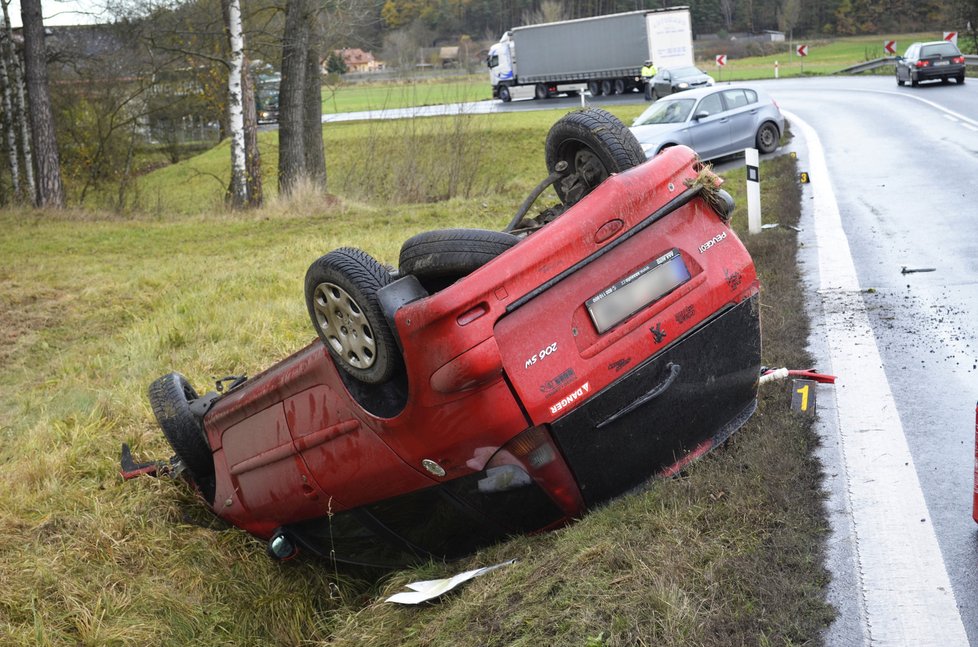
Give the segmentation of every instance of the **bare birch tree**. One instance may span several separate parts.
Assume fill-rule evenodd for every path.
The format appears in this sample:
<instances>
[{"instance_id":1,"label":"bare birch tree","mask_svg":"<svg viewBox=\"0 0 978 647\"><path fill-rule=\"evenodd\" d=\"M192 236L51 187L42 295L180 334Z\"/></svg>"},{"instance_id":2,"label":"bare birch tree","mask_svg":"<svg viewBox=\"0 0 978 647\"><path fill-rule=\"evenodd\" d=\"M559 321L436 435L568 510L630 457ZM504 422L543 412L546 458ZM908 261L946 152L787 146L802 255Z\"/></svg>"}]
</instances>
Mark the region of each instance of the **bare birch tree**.
<instances>
[{"instance_id":1,"label":"bare birch tree","mask_svg":"<svg viewBox=\"0 0 978 647\"><path fill-rule=\"evenodd\" d=\"M23 161L23 178L26 184L26 195L35 196L35 189L29 127L26 110L25 94L22 69L14 46L8 8L10 0L1 0L3 19L3 32L0 36L0 58L5 59L9 81L11 109L9 116L15 141L15 152ZM15 189L15 194L23 195L22 189Z\"/></svg>"},{"instance_id":2,"label":"bare birch tree","mask_svg":"<svg viewBox=\"0 0 978 647\"><path fill-rule=\"evenodd\" d=\"M242 95L242 79L244 72L244 42L240 6L240 0L222 0L222 4L229 47L228 76L228 115L231 155L230 203L235 209L248 205L248 186L246 174L245 138L244 127L244 115Z\"/></svg>"},{"instance_id":3,"label":"bare birch tree","mask_svg":"<svg viewBox=\"0 0 978 647\"><path fill-rule=\"evenodd\" d=\"M48 86L43 25L40 0L22 0L21 9L23 28L26 85L31 128L31 137L36 173L35 206L54 207L63 208L65 204L65 194L61 176L58 150Z\"/></svg>"}]
</instances>

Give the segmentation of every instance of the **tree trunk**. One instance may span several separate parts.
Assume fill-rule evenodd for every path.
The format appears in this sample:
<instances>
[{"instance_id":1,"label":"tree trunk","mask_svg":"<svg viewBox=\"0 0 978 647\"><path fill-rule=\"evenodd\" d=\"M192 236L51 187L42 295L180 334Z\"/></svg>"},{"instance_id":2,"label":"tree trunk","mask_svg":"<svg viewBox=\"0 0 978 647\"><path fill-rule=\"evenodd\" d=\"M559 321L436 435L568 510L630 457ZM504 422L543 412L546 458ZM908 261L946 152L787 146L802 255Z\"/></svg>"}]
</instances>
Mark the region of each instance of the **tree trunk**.
<instances>
[{"instance_id":1,"label":"tree trunk","mask_svg":"<svg viewBox=\"0 0 978 647\"><path fill-rule=\"evenodd\" d=\"M304 174L305 152L302 137L306 60L309 38L309 26L306 8L308 0L287 0L283 40L279 102L279 170L278 186L280 195L286 196L290 195Z\"/></svg>"},{"instance_id":2,"label":"tree trunk","mask_svg":"<svg viewBox=\"0 0 978 647\"><path fill-rule=\"evenodd\" d=\"M244 118L242 96L242 81L244 61L244 40L241 21L240 0L222 0L230 54L228 82L228 119L231 142L231 164L230 201L232 208L242 208L248 204L245 151Z\"/></svg>"},{"instance_id":3,"label":"tree trunk","mask_svg":"<svg viewBox=\"0 0 978 647\"><path fill-rule=\"evenodd\" d=\"M3 33L0 37L2 44L2 50L0 54L6 61L11 93L10 99L11 103L10 122L15 141L15 154L19 154L23 161L24 179L26 183L26 195L35 196L35 188L29 130L24 95L23 78L19 59L14 47L7 0L1 0L3 16ZM15 188L15 195L23 196L25 192L19 186Z\"/></svg>"},{"instance_id":4,"label":"tree trunk","mask_svg":"<svg viewBox=\"0 0 978 647\"><path fill-rule=\"evenodd\" d=\"M16 126L14 118L11 85L11 75L8 71L7 59L8 51L6 36L7 29L6 16L4 16L0 25L0 65L0 86L2 86L2 121L0 125L5 135L6 152L9 161L14 201L20 202L22 195L20 178L19 159L17 149Z\"/></svg>"},{"instance_id":5,"label":"tree trunk","mask_svg":"<svg viewBox=\"0 0 978 647\"><path fill-rule=\"evenodd\" d=\"M304 95L303 134L305 176L315 185L325 190L327 181L324 152L322 113L321 69L320 64L320 41L319 32L314 22L310 30L309 45L306 55L306 63Z\"/></svg>"},{"instance_id":6,"label":"tree trunk","mask_svg":"<svg viewBox=\"0 0 978 647\"><path fill-rule=\"evenodd\" d=\"M245 72L242 78L242 94L244 114L244 134L247 190L249 206L260 207L263 202L263 190L260 152L258 148L257 133L257 115L255 99L255 88L250 75L248 61L246 56L244 68Z\"/></svg>"},{"instance_id":7,"label":"tree trunk","mask_svg":"<svg viewBox=\"0 0 978 647\"><path fill-rule=\"evenodd\" d=\"M43 23L41 13L40 0L22 0L21 7L23 27L25 69L34 158L36 166L36 206L64 208L65 204L65 195L60 172L58 149L48 88Z\"/></svg>"}]
</instances>

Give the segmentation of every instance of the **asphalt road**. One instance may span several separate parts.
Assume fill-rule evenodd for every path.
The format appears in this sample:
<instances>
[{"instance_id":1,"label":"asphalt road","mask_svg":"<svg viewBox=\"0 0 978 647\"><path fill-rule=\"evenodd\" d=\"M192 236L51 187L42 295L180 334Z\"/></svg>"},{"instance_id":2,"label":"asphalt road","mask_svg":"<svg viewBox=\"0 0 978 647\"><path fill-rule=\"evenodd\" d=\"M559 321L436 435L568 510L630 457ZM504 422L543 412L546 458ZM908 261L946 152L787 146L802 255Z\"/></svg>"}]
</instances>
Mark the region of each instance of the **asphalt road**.
<instances>
[{"instance_id":1,"label":"asphalt road","mask_svg":"<svg viewBox=\"0 0 978 647\"><path fill-rule=\"evenodd\" d=\"M855 335L851 313L831 313L824 288L826 261L815 237L818 196L806 186L802 263L815 324L810 344L822 372L833 372L833 357L847 372L837 386L819 388L820 424L825 443L822 453L830 496L827 504L834 528L830 544L830 565L834 574L830 597L841 613L827 640L829 645L948 644L947 638L923 638L884 616L891 599L897 601L910 576L926 581L912 583L927 588L933 573L939 593L960 615L959 644L978 644L978 527L971 517L974 467L975 405L978 395L978 244L974 223L978 183L978 81L899 88L891 75L757 81L785 109L810 126L825 161L824 172L831 190L852 261L854 287L841 307L866 313L867 337L854 347L876 346L879 359L864 367L838 358L840 343ZM858 488L875 486L847 457L847 443L864 431L892 434L879 447L866 450L865 463L900 456L897 445L909 452L894 482L920 491L922 508L886 509L882 525L872 523L873 505L861 507ZM433 109L473 112L506 112L580 105L580 98L541 101L485 102ZM811 143L798 136L792 144L803 167L813 158ZM639 94L592 99L593 106L641 101ZM905 553L873 556L874 548L897 540ZM921 527L935 541L930 552L910 538ZM854 419L879 420L879 429L847 429ZM903 568L928 564L922 577ZM926 625L926 606L906 612L919 614ZM915 525L905 539L900 523ZM942 564L947 574L942 581L937 572ZM937 584L949 581L952 593ZM886 526L885 536L872 536Z\"/></svg>"},{"instance_id":2,"label":"asphalt road","mask_svg":"<svg viewBox=\"0 0 978 647\"><path fill-rule=\"evenodd\" d=\"M978 239L973 235L978 161L978 83L898 88L891 76L810 80L764 84L780 104L810 125L820 141L866 312L926 506L924 517L912 523L932 525L969 644L978 644L978 583L976 525L971 517L973 484L975 402L978 397L978 337L972 323L978 320ZM837 528L833 547L836 601L844 612L833 643L849 645L855 636L880 644L865 616L865 602L874 592L859 593L867 584L860 548L875 540L855 529L845 498L853 486L845 481L846 465L837 463L827 465ZM815 326L815 345L822 355L834 336L847 335L850 331ZM811 285L815 285L816 261L810 255L804 266ZM865 400L862 407L883 417L882 403ZM832 461L834 432L827 429L828 461ZM858 376L849 375L849 383L858 388ZM826 414L824 424L830 425L838 419ZM878 447L882 457L890 448ZM888 565L896 573L901 564Z\"/></svg>"}]
</instances>

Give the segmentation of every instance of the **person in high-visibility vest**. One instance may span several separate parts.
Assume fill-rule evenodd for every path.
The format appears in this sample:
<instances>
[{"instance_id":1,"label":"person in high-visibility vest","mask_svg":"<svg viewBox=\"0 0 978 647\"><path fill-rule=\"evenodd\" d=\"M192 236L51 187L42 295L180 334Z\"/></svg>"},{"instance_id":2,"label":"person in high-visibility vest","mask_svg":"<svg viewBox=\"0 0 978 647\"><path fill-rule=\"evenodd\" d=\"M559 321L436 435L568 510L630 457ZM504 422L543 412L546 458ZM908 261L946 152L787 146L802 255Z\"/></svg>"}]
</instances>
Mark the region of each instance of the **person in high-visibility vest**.
<instances>
[{"instance_id":1,"label":"person in high-visibility vest","mask_svg":"<svg viewBox=\"0 0 978 647\"><path fill-rule=\"evenodd\" d=\"M652 60L646 60L644 65L641 69L640 74L645 86L645 100L651 100L652 96L652 80L657 72Z\"/></svg>"}]
</instances>

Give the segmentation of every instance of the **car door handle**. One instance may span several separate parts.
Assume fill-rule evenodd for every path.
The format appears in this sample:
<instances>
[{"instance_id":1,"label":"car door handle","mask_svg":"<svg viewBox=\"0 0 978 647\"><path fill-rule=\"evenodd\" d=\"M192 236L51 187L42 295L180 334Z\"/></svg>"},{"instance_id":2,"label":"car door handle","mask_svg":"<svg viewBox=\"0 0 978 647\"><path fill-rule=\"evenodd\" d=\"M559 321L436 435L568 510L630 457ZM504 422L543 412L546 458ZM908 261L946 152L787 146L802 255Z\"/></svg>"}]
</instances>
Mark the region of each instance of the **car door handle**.
<instances>
[{"instance_id":1,"label":"car door handle","mask_svg":"<svg viewBox=\"0 0 978 647\"><path fill-rule=\"evenodd\" d=\"M723 118L719 120L721 123L725 123L729 121L729 118Z\"/></svg>"},{"instance_id":2,"label":"car door handle","mask_svg":"<svg viewBox=\"0 0 978 647\"><path fill-rule=\"evenodd\" d=\"M628 414L661 395L671 387L678 377L681 371L681 365L670 362L665 367L668 374L662 382L651 390L609 416L596 425L596 429L600 429Z\"/></svg>"}]
</instances>

